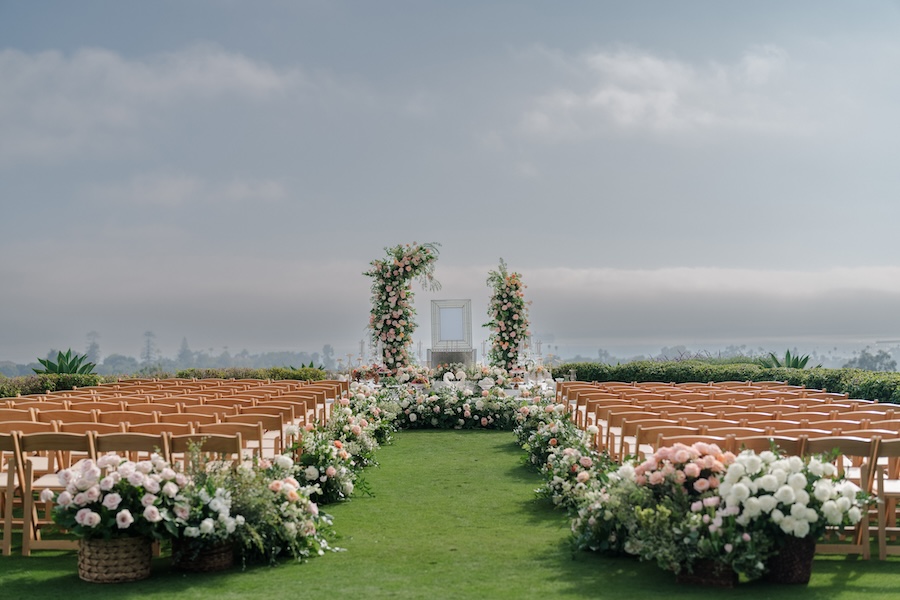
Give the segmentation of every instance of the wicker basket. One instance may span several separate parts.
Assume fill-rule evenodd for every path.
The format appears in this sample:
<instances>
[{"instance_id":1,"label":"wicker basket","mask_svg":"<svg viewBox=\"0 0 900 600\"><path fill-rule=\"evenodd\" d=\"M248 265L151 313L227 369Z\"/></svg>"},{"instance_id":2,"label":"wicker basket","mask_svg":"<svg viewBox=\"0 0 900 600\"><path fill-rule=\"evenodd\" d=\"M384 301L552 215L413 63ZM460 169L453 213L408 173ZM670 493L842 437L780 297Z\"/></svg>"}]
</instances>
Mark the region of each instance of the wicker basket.
<instances>
[{"instance_id":1,"label":"wicker basket","mask_svg":"<svg viewBox=\"0 0 900 600\"><path fill-rule=\"evenodd\" d=\"M805 585L809 583L816 546L816 538L809 536L802 538L786 535L780 541L780 549L778 554L768 559L766 565L767 571L763 577L764 580L772 583L789 584L800 584Z\"/></svg>"},{"instance_id":2,"label":"wicker basket","mask_svg":"<svg viewBox=\"0 0 900 600\"><path fill-rule=\"evenodd\" d=\"M82 580L95 583L117 583L144 580L150 575L152 558L152 542L149 538L137 537L111 539L80 539L78 555L78 568L79 576Z\"/></svg>"},{"instance_id":3,"label":"wicker basket","mask_svg":"<svg viewBox=\"0 0 900 600\"><path fill-rule=\"evenodd\" d=\"M679 583L725 588L734 588L738 583L738 574L730 565L711 559L702 559L694 563L692 573L685 569L676 574L676 582Z\"/></svg>"},{"instance_id":4,"label":"wicker basket","mask_svg":"<svg viewBox=\"0 0 900 600\"><path fill-rule=\"evenodd\" d=\"M177 541L173 542L172 554L174 567L180 570L194 572L212 572L230 569L234 563L234 548L232 543L227 542L205 547L196 552L188 546Z\"/></svg>"}]
</instances>

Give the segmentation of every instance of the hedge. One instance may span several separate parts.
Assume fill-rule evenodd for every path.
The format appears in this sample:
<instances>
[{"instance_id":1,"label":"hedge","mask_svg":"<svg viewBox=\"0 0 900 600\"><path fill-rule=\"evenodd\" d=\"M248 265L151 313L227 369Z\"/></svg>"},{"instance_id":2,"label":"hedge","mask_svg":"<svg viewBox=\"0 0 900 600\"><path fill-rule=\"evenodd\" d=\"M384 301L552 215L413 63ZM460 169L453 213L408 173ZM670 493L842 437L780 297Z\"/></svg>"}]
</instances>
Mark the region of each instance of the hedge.
<instances>
[{"instance_id":1,"label":"hedge","mask_svg":"<svg viewBox=\"0 0 900 600\"><path fill-rule=\"evenodd\" d=\"M29 376L22 376L0 379L0 397L15 397L19 395L43 394L49 391L69 390L78 387L94 386L104 382L115 381L115 379L95 374L37 374Z\"/></svg>"},{"instance_id":2,"label":"hedge","mask_svg":"<svg viewBox=\"0 0 900 600\"><path fill-rule=\"evenodd\" d=\"M308 380L319 381L327 378L326 372L320 369L305 367L296 369L281 367L260 369L238 368L214 369L189 369L176 372L176 376L180 378L193 378L202 379L206 378L243 379L301 380Z\"/></svg>"},{"instance_id":3,"label":"hedge","mask_svg":"<svg viewBox=\"0 0 900 600\"><path fill-rule=\"evenodd\" d=\"M783 381L789 384L847 394L853 398L900 404L900 372L877 372L854 369L835 369L815 368L811 369L765 368L751 363L727 364L712 364L699 361L636 361L613 366L601 363L565 363L554 368L554 373L567 378L570 370L574 370L578 381L671 382L675 383L698 382L744 381Z\"/></svg>"}]
</instances>

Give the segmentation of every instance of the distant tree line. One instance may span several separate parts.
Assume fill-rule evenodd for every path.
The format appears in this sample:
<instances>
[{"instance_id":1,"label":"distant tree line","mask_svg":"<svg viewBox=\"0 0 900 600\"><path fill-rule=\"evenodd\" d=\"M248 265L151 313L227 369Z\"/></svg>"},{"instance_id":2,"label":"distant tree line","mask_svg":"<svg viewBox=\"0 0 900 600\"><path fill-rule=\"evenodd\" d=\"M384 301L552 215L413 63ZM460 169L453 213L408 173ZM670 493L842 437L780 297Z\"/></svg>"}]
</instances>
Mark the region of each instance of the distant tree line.
<instances>
[{"instance_id":1,"label":"distant tree line","mask_svg":"<svg viewBox=\"0 0 900 600\"><path fill-rule=\"evenodd\" d=\"M93 331L87 334L88 340L86 351L87 359L97 365L93 372L102 375L117 375L150 374L162 372L172 373L186 369L214 369L237 368L260 369L275 367L299 367L311 365L329 370L337 368L333 347L327 343L320 352L286 351L251 354L245 349L233 355L226 346L218 353L212 349L195 351L191 349L186 338L182 340L180 348L176 356L172 358L162 356L155 343L155 336L152 331L146 331L139 358L115 353L101 358L98 333ZM0 361L0 374L10 377L33 375L36 369L43 369L37 359L33 362L21 364L10 361ZM58 349L50 349L45 358L52 359L58 355Z\"/></svg>"}]
</instances>

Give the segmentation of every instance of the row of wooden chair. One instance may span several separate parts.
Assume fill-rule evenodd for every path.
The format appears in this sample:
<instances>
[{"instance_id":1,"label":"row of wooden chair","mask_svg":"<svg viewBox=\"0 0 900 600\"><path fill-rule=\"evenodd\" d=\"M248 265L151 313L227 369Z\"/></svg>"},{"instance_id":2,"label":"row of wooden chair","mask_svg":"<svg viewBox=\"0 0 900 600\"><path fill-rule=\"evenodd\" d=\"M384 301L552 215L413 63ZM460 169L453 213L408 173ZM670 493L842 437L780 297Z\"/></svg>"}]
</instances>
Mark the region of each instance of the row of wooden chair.
<instances>
[{"instance_id":1,"label":"row of wooden chair","mask_svg":"<svg viewBox=\"0 0 900 600\"><path fill-rule=\"evenodd\" d=\"M168 385L164 379L152 384L160 389L153 390L132 386L124 390L120 384L108 384L73 390L37 395L0 399L0 406L12 409L23 409L50 410L54 409L118 411L135 409L150 412L154 409L149 405L158 405L157 412L170 412L177 411L173 407L190 407L209 404L252 406L270 401L289 402L306 401L310 406L310 417L327 420L332 404L349 393L349 382L335 380L312 382L253 380L239 380L219 385L209 385L200 380L194 384Z\"/></svg>"},{"instance_id":2,"label":"row of wooden chair","mask_svg":"<svg viewBox=\"0 0 900 600\"><path fill-rule=\"evenodd\" d=\"M198 443L204 453L226 454L228 459L234 461L243 460L243 441L240 433L226 434L197 433L184 435L137 433L82 434L53 432L14 433L0 433L0 455L6 464L5 479L0 500L3 522L2 552L5 556L11 554L11 541L14 527L21 525L23 555L29 555L34 549L68 549L74 547L73 540L43 539L41 529L52 522L49 516L53 504L41 501L37 496L43 489L62 490L56 472L83 458L94 458L112 451L139 459L138 452L147 455L155 451L168 461L177 455L182 457ZM18 500L21 510L21 518L13 515Z\"/></svg>"}]
</instances>

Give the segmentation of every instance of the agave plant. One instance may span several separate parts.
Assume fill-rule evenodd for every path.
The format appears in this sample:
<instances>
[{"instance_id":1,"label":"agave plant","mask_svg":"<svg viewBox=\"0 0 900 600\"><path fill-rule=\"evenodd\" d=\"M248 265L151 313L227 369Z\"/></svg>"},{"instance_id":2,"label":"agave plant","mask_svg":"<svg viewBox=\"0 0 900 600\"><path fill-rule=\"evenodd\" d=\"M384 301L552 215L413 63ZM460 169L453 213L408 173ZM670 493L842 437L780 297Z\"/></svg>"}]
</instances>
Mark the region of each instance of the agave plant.
<instances>
[{"instance_id":1,"label":"agave plant","mask_svg":"<svg viewBox=\"0 0 900 600\"><path fill-rule=\"evenodd\" d=\"M33 369L36 374L91 374L96 366L96 363L86 362L87 354L81 355L72 355L72 350L69 349L64 353L59 350L56 363L49 359L37 359L46 369Z\"/></svg>"},{"instance_id":2,"label":"agave plant","mask_svg":"<svg viewBox=\"0 0 900 600\"><path fill-rule=\"evenodd\" d=\"M770 352L768 356L759 359L760 365L766 368L788 368L805 369L810 359L810 355L793 355L787 349L783 359L779 359L774 353ZM821 364L815 366L821 368Z\"/></svg>"}]
</instances>

